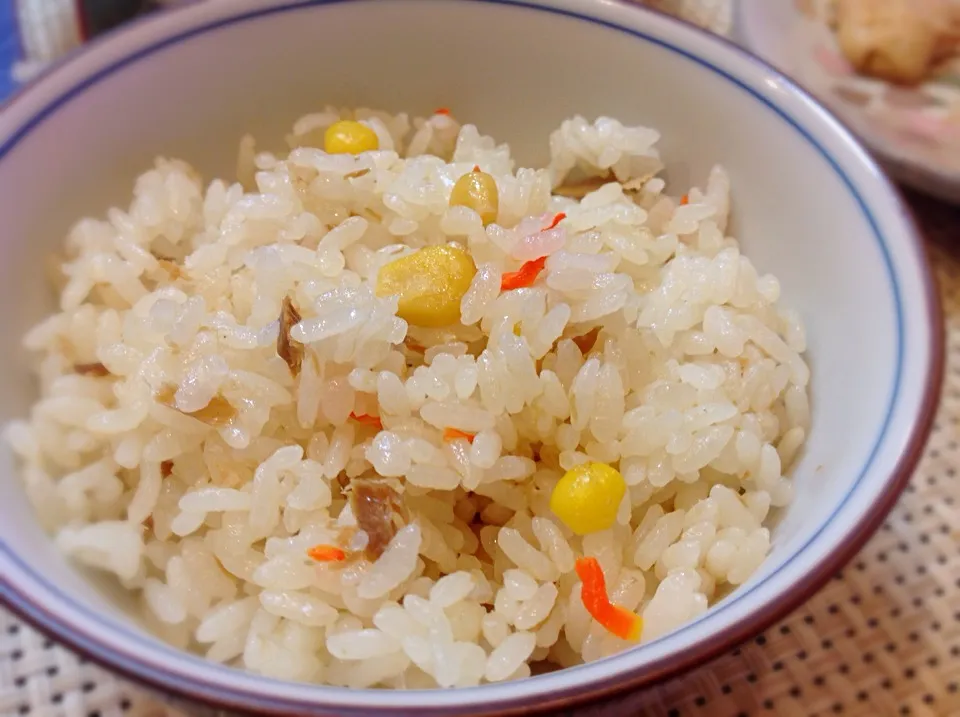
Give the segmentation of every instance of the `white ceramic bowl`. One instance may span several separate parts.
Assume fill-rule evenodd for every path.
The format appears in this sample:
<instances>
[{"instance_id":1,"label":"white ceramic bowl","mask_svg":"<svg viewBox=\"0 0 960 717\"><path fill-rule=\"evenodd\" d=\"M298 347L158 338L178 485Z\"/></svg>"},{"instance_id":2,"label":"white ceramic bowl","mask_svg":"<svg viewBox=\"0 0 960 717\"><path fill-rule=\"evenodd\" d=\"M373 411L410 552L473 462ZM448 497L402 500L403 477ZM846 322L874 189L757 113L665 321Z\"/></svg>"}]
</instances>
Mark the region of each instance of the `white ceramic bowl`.
<instances>
[{"instance_id":1,"label":"white ceramic bowl","mask_svg":"<svg viewBox=\"0 0 960 717\"><path fill-rule=\"evenodd\" d=\"M79 54L22 92L0 113L0 298L4 307L0 409L4 418L25 414L34 391L16 338L47 310L41 258L59 242L72 219L127 200L133 176L159 154L188 157L209 176L232 168L237 140L244 131L280 138L291 119L326 102L425 112L441 105L513 145L521 161L541 161L547 133L569 114L604 115L661 128L669 180L703 179L711 165L720 161L733 177L736 232L757 266L780 277L785 302L799 309L808 326L814 410L812 435L795 473L797 496L775 531L773 553L753 579L700 618L661 639L599 662L531 679L456 691L400 692L349 690L281 682L218 666L159 643L127 616L121 596L67 564L34 521L6 449L2 454L0 521L0 598L57 639L142 682L220 706L294 715L497 713L550 710L655 680L703 660L757 632L806 598L849 558L879 524L912 471L931 421L942 370L941 329L937 304L923 250L907 214L882 174L841 125L784 77L724 42L628 4L607 0L350 0L309 2L237 0L204 3L135 25Z\"/></svg>"}]
</instances>

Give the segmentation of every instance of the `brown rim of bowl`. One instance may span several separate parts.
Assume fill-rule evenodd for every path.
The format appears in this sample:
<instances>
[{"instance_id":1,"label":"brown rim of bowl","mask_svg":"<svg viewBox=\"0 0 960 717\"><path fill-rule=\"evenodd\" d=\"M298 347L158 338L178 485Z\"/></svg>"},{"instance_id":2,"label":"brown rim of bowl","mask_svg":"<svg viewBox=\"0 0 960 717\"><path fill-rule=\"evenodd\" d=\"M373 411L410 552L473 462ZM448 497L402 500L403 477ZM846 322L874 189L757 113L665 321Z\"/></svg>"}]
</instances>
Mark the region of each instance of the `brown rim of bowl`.
<instances>
[{"instance_id":1,"label":"brown rim of bowl","mask_svg":"<svg viewBox=\"0 0 960 717\"><path fill-rule=\"evenodd\" d=\"M797 83L735 43L669 15L628 0L612 0L617 5L636 13L660 16L700 36L703 41L716 43L762 69L802 98L827 119L847 141L860 150L861 157L891 195L907 225L909 238L918 255L931 338L929 362L918 419L910 430L906 445L883 489L864 515L806 576L806 581L793 591L773 599L747 619L723 629L703 641L644 666L640 674L615 675L582 687L558 691L552 694L506 699L489 708L416 707L421 715L472 715L476 717L540 714L575 707L589 701L603 701L661 681L705 663L759 633L804 603L853 557L880 526L909 481L921 457L935 417L945 370L945 344L943 314L937 285L929 263L928 252L913 217L899 192L846 125ZM150 673L164 674L166 681L152 678L126 663L123 655L110 649L100 652L84 643L59 617L31 603L0 575L0 581L14 597L3 596L6 607L39 630L104 667L155 692L170 693L186 701L243 714L342 716L383 714L381 709L365 707L325 706L282 698L256 697L257 707L244 704L251 695L247 690L220 689L215 696L204 692L201 684L185 685L177 682L177 675L159 668L147 668ZM198 9L200 4L167 10L161 15L138 18L122 28L99 38L69 54L0 104L2 110L16 103L34 87L56 76L71 59L88 53L118 33ZM514 5L514 0L462 0ZM301 4L305 6L324 4L324 0ZM591 20L585 9L578 19ZM539 7L538 11L551 12L553 8Z\"/></svg>"}]
</instances>

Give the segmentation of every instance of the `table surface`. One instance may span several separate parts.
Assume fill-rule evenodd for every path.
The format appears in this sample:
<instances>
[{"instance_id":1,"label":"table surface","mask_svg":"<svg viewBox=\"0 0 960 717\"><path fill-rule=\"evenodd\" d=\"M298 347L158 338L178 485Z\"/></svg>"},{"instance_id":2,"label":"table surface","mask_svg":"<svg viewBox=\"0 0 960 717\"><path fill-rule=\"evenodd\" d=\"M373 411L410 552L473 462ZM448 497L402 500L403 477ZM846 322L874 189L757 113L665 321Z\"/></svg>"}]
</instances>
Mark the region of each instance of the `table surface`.
<instances>
[{"instance_id":1,"label":"table surface","mask_svg":"<svg viewBox=\"0 0 960 717\"><path fill-rule=\"evenodd\" d=\"M617 714L735 717L742 715L814 716L819 715L960 715L960 509L957 504L960 458L960 243L956 239L960 210L920 196L908 197L926 235L940 285L947 323L947 374L934 431L922 463L898 505L864 550L805 606L756 639L693 672L637 694L616 710ZM72 654L0 609L0 715L34 715L46 717L171 717L179 715L126 682ZM18 56L12 0L0 0L0 99L14 88L7 69ZM606 709L586 707L578 715L599 717Z\"/></svg>"}]
</instances>

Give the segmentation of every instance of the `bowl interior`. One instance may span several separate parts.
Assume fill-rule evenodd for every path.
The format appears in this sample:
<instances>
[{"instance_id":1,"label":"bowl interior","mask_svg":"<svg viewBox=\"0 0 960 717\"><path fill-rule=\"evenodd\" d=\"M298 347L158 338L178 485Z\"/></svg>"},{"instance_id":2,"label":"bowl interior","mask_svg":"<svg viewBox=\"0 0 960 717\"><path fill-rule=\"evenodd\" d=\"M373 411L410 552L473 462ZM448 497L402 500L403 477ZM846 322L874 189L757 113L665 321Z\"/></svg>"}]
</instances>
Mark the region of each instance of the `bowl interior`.
<instances>
[{"instance_id":1,"label":"bowl interior","mask_svg":"<svg viewBox=\"0 0 960 717\"><path fill-rule=\"evenodd\" d=\"M490 0L395 0L390 3L360 1L298 4L239 2L185 10L124 32L41 81L0 116L0 301L12 308L0 316L3 334L0 417L24 416L34 395L29 359L18 347L18 336L53 308L43 277L44 256L58 248L72 220L129 202L132 179L158 155L187 158L208 178L232 175L240 135L252 131L265 149L278 146L293 119L326 103L370 106L422 115L441 105L500 141L509 141L520 164L543 164L549 132L566 117L607 115L660 129L671 191L703 183L713 163L726 166L733 182L735 232L758 269L780 278L784 304L799 310L808 328L814 430L795 470L796 498L776 528L773 553L752 581L693 626L600 665L574 670L563 683L534 679L535 687L498 687L503 698L599 680L688 651L802 584L804 577L850 530L884 488L916 418L931 341L923 292L924 269L890 194L859 151L818 109L771 73L719 43L661 18L613 3L552 0L543 7ZM115 609L124 596L100 580L89 581L62 560L33 520L8 451L3 447L0 480L6 499L0 506L0 560L17 589L35 588L34 605L80 622L100 641L129 646L124 633L141 629ZM188 668L215 684L262 684L206 665ZM138 655L153 663L169 661L169 654L147 640ZM381 700L328 690L329 700ZM300 688L272 686L267 690L293 695ZM401 705L408 698L395 696L382 704Z\"/></svg>"}]
</instances>

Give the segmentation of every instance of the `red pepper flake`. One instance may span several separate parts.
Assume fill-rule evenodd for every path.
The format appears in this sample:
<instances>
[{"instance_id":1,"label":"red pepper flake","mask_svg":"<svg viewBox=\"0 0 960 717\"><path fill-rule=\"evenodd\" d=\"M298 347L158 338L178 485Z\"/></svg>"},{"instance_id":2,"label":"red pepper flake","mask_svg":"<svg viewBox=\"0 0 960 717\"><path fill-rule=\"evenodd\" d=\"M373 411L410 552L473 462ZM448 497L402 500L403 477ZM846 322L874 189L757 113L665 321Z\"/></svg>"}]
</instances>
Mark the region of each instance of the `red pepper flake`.
<instances>
[{"instance_id":1,"label":"red pepper flake","mask_svg":"<svg viewBox=\"0 0 960 717\"><path fill-rule=\"evenodd\" d=\"M472 172L481 172L481 169L479 165L474 165Z\"/></svg>"},{"instance_id":2,"label":"red pepper flake","mask_svg":"<svg viewBox=\"0 0 960 717\"><path fill-rule=\"evenodd\" d=\"M313 547L307 550L307 556L318 562L343 562L346 558L346 553L341 549L333 545L321 544Z\"/></svg>"},{"instance_id":3,"label":"red pepper flake","mask_svg":"<svg viewBox=\"0 0 960 717\"><path fill-rule=\"evenodd\" d=\"M173 471L174 464L173 460L165 460L160 463L161 475L164 478L169 477Z\"/></svg>"},{"instance_id":4,"label":"red pepper flake","mask_svg":"<svg viewBox=\"0 0 960 717\"><path fill-rule=\"evenodd\" d=\"M518 271L504 273L501 280L501 291L505 291L532 286L540 272L544 269L547 256L525 262Z\"/></svg>"},{"instance_id":5,"label":"red pepper flake","mask_svg":"<svg viewBox=\"0 0 960 717\"><path fill-rule=\"evenodd\" d=\"M434 115L442 115L449 116L451 113L450 109L445 107L441 107L434 110Z\"/></svg>"},{"instance_id":6,"label":"red pepper flake","mask_svg":"<svg viewBox=\"0 0 960 717\"><path fill-rule=\"evenodd\" d=\"M462 431L458 429L450 427L444 428L443 437L444 442L451 442L458 439L465 439L472 444L475 438L476 434Z\"/></svg>"},{"instance_id":7,"label":"red pepper flake","mask_svg":"<svg viewBox=\"0 0 960 717\"><path fill-rule=\"evenodd\" d=\"M380 417L367 414L362 414L358 415L353 412L351 412L349 417L363 425L372 427L382 431L383 427Z\"/></svg>"},{"instance_id":8,"label":"red pepper flake","mask_svg":"<svg viewBox=\"0 0 960 717\"><path fill-rule=\"evenodd\" d=\"M548 231L554 229L559 223L565 219L567 215L563 211L555 215L551 223L541 231Z\"/></svg>"},{"instance_id":9,"label":"red pepper flake","mask_svg":"<svg viewBox=\"0 0 960 717\"><path fill-rule=\"evenodd\" d=\"M611 603L607 594L604 576L599 562L593 557L578 558L575 564L575 569L582 582L581 599L584 606L594 619L610 632L623 640L638 641L642 635L643 621L637 614Z\"/></svg>"},{"instance_id":10,"label":"red pepper flake","mask_svg":"<svg viewBox=\"0 0 960 717\"><path fill-rule=\"evenodd\" d=\"M689 199L689 195L685 194L681 197L680 201L680 205L683 206L688 204L690 200Z\"/></svg>"}]
</instances>

